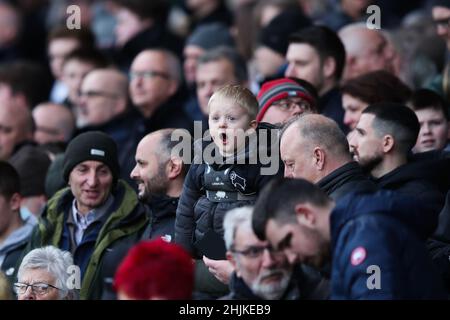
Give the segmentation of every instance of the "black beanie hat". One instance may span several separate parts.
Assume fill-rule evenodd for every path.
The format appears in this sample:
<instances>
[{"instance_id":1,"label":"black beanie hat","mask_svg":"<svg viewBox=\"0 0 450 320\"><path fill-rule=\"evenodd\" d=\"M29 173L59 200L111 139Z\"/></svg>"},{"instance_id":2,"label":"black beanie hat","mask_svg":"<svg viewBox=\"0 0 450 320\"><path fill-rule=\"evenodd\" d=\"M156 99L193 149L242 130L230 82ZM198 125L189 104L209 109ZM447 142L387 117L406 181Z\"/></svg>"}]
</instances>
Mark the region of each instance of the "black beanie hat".
<instances>
[{"instance_id":1,"label":"black beanie hat","mask_svg":"<svg viewBox=\"0 0 450 320\"><path fill-rule=\"evenodd\" d=\"M99 161L108 166L112 173L114 184L115 184L118 178L120 167L118 162L117 147L113 139L104 133L99 131L91 131L80 134L72 140L71 140L67 147L64 158L63 169L63 176L65 181L68 182L69 176L73 168L80 163L88 160Z\"/></svg>"}]
</instances>

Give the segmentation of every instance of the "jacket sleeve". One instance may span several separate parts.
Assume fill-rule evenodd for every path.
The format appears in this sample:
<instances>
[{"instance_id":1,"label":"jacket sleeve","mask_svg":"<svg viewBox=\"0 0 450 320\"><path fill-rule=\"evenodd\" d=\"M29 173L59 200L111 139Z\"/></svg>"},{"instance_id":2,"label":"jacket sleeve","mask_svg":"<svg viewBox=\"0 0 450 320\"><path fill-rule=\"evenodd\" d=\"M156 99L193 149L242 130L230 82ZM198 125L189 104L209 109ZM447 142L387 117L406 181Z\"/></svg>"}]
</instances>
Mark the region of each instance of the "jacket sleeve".
<instances>
[{"instance_id":1,"label":"jacket sleeve","mask_svg":"<svg viewBox=\"0 0 450 320\"><path fill-rule=\"evenodd\" d=\"M192 254L195 253L192 241L195 228L194 205L201 195L201 187L199 182L200 178L198 177L199 165L192 165L190 168L185 180L182 193L180 198L176 212L175 229L175 242L181 245Z\"/></svg>"},{"instance_id":2,"label":"jacket sleeve","mask_svg":"<svg viewBox=\"0 0 450 320\"><path fill-rule=\"evenodd\" d=\"M404 293L399 290L408 286L404 284L406 280L399 260L403 250L399 245L400 241L396 237L395 228L391 227L389 221L381 221L368 216L356 220L347 224L340 233L334 253L335 257L333 268L333 278L338 276L342 280L338 282L341 288L332 288L332 299L339 299L344 298L334 296L334 292L344 292L344 297L351 299L400 299Z\"/></svg>"}]
</instances>

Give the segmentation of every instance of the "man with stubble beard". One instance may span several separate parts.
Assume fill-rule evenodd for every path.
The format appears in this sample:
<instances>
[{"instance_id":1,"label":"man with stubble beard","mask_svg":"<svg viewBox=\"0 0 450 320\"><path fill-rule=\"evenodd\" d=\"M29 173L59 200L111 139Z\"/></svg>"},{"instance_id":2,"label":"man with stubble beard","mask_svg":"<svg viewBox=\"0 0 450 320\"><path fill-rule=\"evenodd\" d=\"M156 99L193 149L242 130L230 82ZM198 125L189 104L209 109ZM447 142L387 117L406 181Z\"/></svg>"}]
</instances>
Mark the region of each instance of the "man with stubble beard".
<instances>
[{"instance_id":1,"label":"man with stubble beard","mask_svg":"<svg viewBox=\"0 0 450 320\"><path fill-rule=\"evenodd\" d=\"M171 141L171 135L175 129L162 129L147 135L142 139L138 145L135 158L136 164L130 175L133 180L138 184L138 195L139 199L150 207L151 211L151 222L143 237L152 239L160 237L169 242L173 239L174 235L175 214L178 204L178 200L182 190L185 176L187 172L187 166L180 157L171 154L172 149L179 141Z\"/></svg>"}]
</instances>

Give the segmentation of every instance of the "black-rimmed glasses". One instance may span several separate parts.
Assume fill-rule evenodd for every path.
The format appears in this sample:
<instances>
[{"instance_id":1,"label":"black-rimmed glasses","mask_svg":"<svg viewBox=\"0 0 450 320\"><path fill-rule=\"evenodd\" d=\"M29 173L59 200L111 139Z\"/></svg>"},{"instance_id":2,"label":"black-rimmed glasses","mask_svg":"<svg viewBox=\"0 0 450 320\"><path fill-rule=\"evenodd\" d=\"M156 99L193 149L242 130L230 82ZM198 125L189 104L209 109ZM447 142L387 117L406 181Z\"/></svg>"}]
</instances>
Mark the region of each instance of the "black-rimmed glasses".
<instances>
[{"instance_id":1,"label":"black-rimmed glasses","mask_svg":"<svg viewBox=\"0 0 450 320\"><path fill-rule=\"evenodd\" d=\"M45 283L36 283L32 284L20 283L14 283L13 287L16 294L25 294L28 289L28 287L31 287L32 292L38 295L42 295L47 294L51 287L58 290L62 290L61 289L55 286Z\"/></svg>"}]
</instances>

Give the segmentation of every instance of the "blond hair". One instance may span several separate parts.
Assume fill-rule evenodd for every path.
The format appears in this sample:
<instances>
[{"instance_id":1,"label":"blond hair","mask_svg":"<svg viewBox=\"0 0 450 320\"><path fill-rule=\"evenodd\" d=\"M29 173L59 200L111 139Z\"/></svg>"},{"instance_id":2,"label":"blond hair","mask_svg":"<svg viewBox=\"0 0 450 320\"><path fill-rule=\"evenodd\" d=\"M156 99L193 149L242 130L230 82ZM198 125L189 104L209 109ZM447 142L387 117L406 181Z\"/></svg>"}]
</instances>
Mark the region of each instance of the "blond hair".
<instances>
[{"instance_id":1,"label":"blond hair","mask_svg":"<svg viewBox=\"0 0 450 320\"><path fill-rule=\"evenodd\" d=\"M255 119L258 112L259 105L257 100L250 90L242 86L238 85L226 85L215 92L211 97L208 103L208 109L210 109L211 104L217 101L224 99L228 99L237 104L246 110L251 120Z\"/></svg>"}]
</instances>

